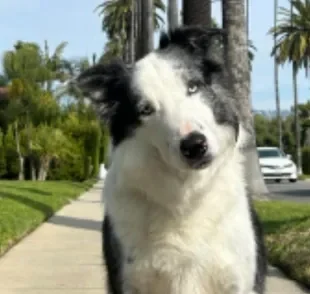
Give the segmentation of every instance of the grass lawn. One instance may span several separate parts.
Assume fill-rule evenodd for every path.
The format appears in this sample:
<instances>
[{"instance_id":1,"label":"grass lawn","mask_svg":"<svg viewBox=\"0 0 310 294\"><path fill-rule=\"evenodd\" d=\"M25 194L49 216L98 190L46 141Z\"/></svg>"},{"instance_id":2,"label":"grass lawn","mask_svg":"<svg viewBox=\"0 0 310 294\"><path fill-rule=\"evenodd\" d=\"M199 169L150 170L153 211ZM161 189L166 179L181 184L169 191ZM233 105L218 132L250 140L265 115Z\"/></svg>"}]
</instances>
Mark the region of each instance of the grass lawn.
<instances>
[{"instance_id":1,"label":"grass lawn","mask_svg":"<svg viewBox=\"0 0 310 294\"><path fill-rule=\"evenodd\" d=\"M95 182L95 180L91 180L80 183L62 181L56 182L51 181L43 182L19 181L0 181L0 256L9 248L19 240L34 229L44 221L53 215L58 210L72 199L78 196L84 191L90 188Z\"/></svg>"},{"instance_id":2,"label":"grass lawn","mask_svg":"<svg viewBox=\"0 0 310 294\"><path fill-rule=\"evenodd\" d=\"M310 180L310 175L306 174L302 174L304 175L300 175L298 178L301 180Z\"/></svg>"},{"instance_id":3,"label":"grass lawn","mask_svg":"<svg viewBox=\"0 0 310 294\"><path fill-rule=\"evenodd\" d=\"M273 201L265 201L263 202L256 202L255 205L263 223L265 232L265 239L270 263L279 268L290 277L308 287L310 287L310 204Z\"/></svg>"}]
</instances>

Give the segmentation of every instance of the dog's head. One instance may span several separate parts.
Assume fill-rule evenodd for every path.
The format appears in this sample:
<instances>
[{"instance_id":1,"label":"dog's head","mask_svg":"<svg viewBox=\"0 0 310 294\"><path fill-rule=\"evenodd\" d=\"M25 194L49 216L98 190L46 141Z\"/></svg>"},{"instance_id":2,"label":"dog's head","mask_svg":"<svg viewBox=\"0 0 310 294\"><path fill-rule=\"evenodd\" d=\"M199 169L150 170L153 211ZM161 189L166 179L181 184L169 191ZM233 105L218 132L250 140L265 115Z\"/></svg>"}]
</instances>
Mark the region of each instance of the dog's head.
<instances>
[{"instance_id":1,"label":"dog's head","mask_svg":"<svg viewBox=\"0 0 310 294\"><path fill-rule=\"evenodd\" d=\"M147 149L157 154L164 163L175 169L184 170L203 169L209 166L217 156L229 148L234 148L238 134L238 118L233 102L227 90L225 69L220 47L222 31L218 30L207 30L197 27L180 28L161 36L159 48L139 61L130 69L121 62L116 61L109 64L101 64L93 67L81 74L77 81L80 87L91 98L103 120L108 124L113 144L115 150L129 141L134 141L139 148L131 148L129 152L137 152L131 156L137 157L142 149Z\"/></svg>"}]
</instances>

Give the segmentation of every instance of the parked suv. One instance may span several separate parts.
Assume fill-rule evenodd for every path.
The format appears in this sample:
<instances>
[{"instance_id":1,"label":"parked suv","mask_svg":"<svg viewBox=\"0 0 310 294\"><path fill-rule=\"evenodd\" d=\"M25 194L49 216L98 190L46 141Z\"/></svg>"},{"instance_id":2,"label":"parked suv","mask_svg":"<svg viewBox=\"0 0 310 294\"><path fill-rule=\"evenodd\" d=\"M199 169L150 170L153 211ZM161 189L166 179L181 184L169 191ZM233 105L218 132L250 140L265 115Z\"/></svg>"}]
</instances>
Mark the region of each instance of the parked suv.
<instances>
[{"instance_id":1,"label":"parked suv","mask_svg":"<svg viewBox=\"0 0 310 294\"><path fill-rule=\"evenodd\" d=\"M283 153L279 148L275 147L259 147L257 148L259 159L259 161L262 173L265 180L274 180L277 182L281 182L281 180L288 180L291 182L297 182L297 168L295 164L291 159L291 156Z\"/></svg>"}]
</instances>

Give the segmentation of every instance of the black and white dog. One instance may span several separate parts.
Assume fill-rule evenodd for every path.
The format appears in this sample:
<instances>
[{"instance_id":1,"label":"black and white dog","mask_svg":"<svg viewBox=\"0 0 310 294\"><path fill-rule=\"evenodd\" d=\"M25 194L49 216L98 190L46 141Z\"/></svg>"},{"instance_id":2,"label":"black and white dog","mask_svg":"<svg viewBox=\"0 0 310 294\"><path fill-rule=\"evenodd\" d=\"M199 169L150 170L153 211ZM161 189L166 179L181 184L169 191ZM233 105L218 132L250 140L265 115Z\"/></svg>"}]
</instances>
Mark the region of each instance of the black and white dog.
<instances>
[{"instance_id":1,"label":"black and white dog","mask_svg":"<svg viewBox=\"0 0 310 294\"><path fill-rule=\"evenodd\" d=\"M97 65L81 74L77 80L81 89L90 96L104 121L108 124L113 145L112 162L107 175L104 188L105 218L103 228L105 262L107 267L109 290L111 294L263 294L266 266L262 234L258 220L246 191L243 167L243 157L240 151L243 129L239 122L237 110L226 85L226 73L218 39L220 30L207 30L197 27L183 27L161 36L159 48L136 63L131 69L120 62Z\"/></svg>"}]
</instances>

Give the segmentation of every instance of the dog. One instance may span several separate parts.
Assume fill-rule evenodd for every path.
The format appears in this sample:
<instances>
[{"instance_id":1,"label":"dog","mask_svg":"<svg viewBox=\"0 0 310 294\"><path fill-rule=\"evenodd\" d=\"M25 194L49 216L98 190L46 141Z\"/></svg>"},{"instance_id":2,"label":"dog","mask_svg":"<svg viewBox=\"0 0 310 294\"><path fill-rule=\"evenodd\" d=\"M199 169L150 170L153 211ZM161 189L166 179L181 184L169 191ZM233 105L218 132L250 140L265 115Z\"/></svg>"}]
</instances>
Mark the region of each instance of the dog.
<instances>
[{"instance_id":1,"label":"dog","mask_svg":"<svg viewBox=\"0 0 310 294\"><path fill-rule=\"evenodd\" d=\"M222 31L218 29L207 30L201 27L180 27L168 33L161 33L159 48L150 53L130 67L117 60L109 63L96 65L82 73L77 79L78 85L94 104L101 118L109 127L112 142L111 161L104 187L103 255L106 263L109 293L114 294L264 294L266 259L261 226L246 188L240 144L245 131L240 121L237 106L229 91L224 59L220 49Z\"/></svg>"}]
</instances>

